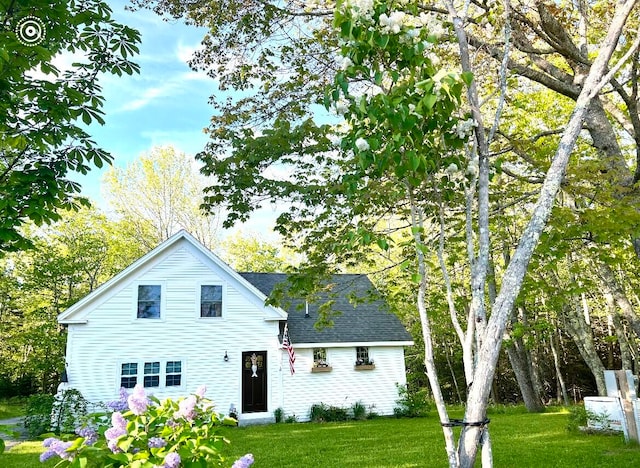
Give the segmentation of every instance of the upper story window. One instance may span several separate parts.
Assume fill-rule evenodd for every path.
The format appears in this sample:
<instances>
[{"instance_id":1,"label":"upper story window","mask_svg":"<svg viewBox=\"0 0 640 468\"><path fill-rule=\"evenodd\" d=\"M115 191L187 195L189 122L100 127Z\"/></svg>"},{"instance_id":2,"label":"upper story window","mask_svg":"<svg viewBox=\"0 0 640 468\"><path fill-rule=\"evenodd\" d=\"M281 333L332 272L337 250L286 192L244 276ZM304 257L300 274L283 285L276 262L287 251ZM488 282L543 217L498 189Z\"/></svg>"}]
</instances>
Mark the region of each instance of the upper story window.
<instances>
[{"instance_id":1,"label":"upper story window","mask_svg":"<svg viewBox=\"0 0 640 468\"><path fill-rule=\"evenodd\" d=\"M223 293L223 289L222 285L201 285L200 298L200 317L222 317Z\"/></svg>"},{"instance_id":2,"label":"upper story window","mask_svg":"<svg viewBox=\"0 0 640 468\"><path fill-rule=\"evenodd\" d=\"M144 318L159 319L161 316L161 285L139 285L138 288L137 314L137 318Z\"/></svg>"}]
</instances>

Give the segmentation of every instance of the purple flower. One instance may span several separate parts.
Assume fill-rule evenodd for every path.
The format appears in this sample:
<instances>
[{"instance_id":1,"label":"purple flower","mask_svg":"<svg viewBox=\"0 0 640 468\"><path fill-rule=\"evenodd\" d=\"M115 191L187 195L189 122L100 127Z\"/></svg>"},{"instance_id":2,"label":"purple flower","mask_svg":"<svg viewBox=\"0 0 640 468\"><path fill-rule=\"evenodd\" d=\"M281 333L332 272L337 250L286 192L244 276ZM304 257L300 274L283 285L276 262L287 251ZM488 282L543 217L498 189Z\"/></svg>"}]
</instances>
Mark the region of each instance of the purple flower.
<instances>
[{"instance_id":1,"label":"purple flower","mask_svg":"<svg viewBox=\"0 0 640 468\"><path fill-rule=\"evenodd\" d=\"M174 452L170 452L172 453L167 454L164 459L164 463L163 467L166 468L175 468L179 467L181 460L180 456L176 453Z\"/></svg>"},{"instance_id":2,"label":"purple flower","mask_svg":"<svg viewBox=\"0 0 640 468\"><path fill-rule=\"evenodd\" d=\"M140 415L144 413L148 406L148 399L146 395L143 387L138 383L134 388L134 390L132 394L128 396L127 400L129 405L130 410L136 415Z\"/></svg>"},{"instance_id":3,"label":"purple flower","mask_svg":"<svg viewBox=\"0 0 640 468\"><path fill-rule=\"evenodd\" d=\"M254 462L254 458L252 454L250 453L249 453L240 458L241 459L236 460L232 466L232 468L247 468L251 466Z\"/></svg>"},{"instance_id":4,"label":"purple flower","mask_svg":"<svg viewBox=\"0 0 640 468\"><path fill-rule=\"evenodd\" d=\"M196 415L195 407L197 402L195 395L190 395L190 396L179 402L179 410L173 414L177 418L181 417L191 422L195 419Z\"/></svg>"},{"instance_id":5,"label":"purple flower","mask_svg":"<svg viewBox=\"0 0 640 468\"><path fill-rule=\"evenodd\" d=\"M95 429L86 425L85 427L81 427L76 429L76 434L85 439L85 445L92 445L98 440L98 435Z\"/></svg>"},{"instance_id":6,"label":"purple flower","mask_svg":"<svg viewBox=\"0 0 640 468\"><path fill-rule=\"evenodd\" d=\"M119 411L112 414L112 427L106 430L104 434L108 442L107 444L113 453L116 453L121 450L117 447L117 442L118 438L127 433L126 426L127 422Z\"/></svg>"},{"instance_id":7,"label":"purple flower","mask_svg":"<svg viewBox=\"0 0 640 468\"><path fill-rule=\"evenodd\" d=\"M42 446L49 448L54 441L56 441L60 440L54 437L51 437L44 439Z\"/></svg>"},{"instance_id":8,"label":"purple flower","mask_svg":"<svg viewBox=\"0 0 640 468\"><path fill-rule=\"evenodd\" d=\"M107 444L108 448L113 452L111 453L119 453L123 451L118 447L118 440L116 439L111 439L113 440L109 440Z\"/></svg>"},{"instance_id":9,"label":"purple flower","mask_svg":"<svg viewBox=\"0 0 640 468\"><path fill-rule=\"evenodd\" d=\"M110 401L106 403L107 408L113 411L124 411L128 409L127 401L128 395L127 390L121 386L119 393L119 399L117 400Z\"/></svg>"},{"instance_id":10,"label":"purple flower","mask_svg":"<svg viewBox=\"0 0 640 468\"><path fill-rule=\"evenodd\" d=\"M40 460L45 461L50 458L56 455L63 459L71 461L74 457L74 454L66 451L72 444L72 442L64 442L54 437L50 437L43 441L43 446L49 449L40 455Z\"/></svg>"},{"instance_id":11,"label":"purple flower","mask_svg":"<svg viewBox=\"0 0 640 468\"><path fill-rule=\"evenodd\" d=\"M49 450L40 455L39 460L40 458L40 462L44 462L49 459L56 455L55 451Z\"/></svg>"},{"instance_id":12,"label":"purple flower","mask_svg":"<svg viewBox=\"0 0 640 468\"><path fill-rule=\"evenodd\" d=\"M204 385L202 385L198 387L195 393L195 395L201 398L204 397L205 394L207 390L207 387Z\"/></svg>"},{"instance_id":13,"label":"purple flower","mask_svg":"<svg viewBox=\"0 0 640 468\"><path fill-rule=\"evenodd\" d=\"M74 453L67 452L67 450L72 444L72 442L65 442L58 440L54 440L49 447L51 451L52 451L62 459L71 461L74 457Z\"/></svg>"},{"instance_id":14,"label":"purple flower","mask_svg":"<svg viewBox=\"0 0 640 468\"><path fill-rule=\"evenodd\" d=\"M163 447L167 445L167 443L164 439L157 437L151 437L148 442L148 447L151 448L159 448Z\"/></svg>"}]
</instances>

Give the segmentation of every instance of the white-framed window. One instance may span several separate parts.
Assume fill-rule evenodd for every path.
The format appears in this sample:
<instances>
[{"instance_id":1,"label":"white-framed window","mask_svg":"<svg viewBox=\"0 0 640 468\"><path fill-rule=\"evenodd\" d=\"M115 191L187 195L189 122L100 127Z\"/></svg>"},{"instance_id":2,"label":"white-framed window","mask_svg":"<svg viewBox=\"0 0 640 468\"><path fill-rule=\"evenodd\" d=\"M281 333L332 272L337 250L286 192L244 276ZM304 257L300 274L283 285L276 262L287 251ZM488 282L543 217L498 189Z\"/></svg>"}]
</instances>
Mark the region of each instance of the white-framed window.
<instances>
[{"instance_id":1,"label":"white-framed window","mask_svg":"<svg viewBox=\"0 0 640 468\"><path fill-rule=\"evenodd\" d=\"M121 366L121 371L120 386L126 388L133 388L137 384L138 364L135 362L131 363L123 363Z\"/></svg>"},{"instance_id":2,"label":"white-framed window","mask_svg":"<svg viewBox=\"0 0 640 468\"><path fill-rule=\"evenodd\" d=\"M136 315L136 319L162 319L163 299L163 288L161 284L137 284Z\"/></svg>"},{"instance_id":3,"label":"white-framed window","mask_svg":"<svg viewBox=\"0 0 640 468\"><path fill-rule=\"evenodd\" d=\"M182 385L183 379L183 360L168 360L164 361L158 360L150 360L148 361L122 363L120 369L120 387L129 388L133 388L137 383L142 383L145 388L155 388L163 386L168 387L178 387Z\"/></svg>"},{"instance_id":4,"label":"white-framed window","mask_svg":"<svg viewBox=\"0 0 640 468\"><path fill-rule=\"evenodd\" d=\"M172 386L181 386L182 378L182 361L167 361L165 371L165 386L169 387Z\"/></svg>"},{"instance_id":5,"label":"white-framed window","mask_svg":"<svg viewBox=\"0 0 640 468\"><path fill-rule=\"evenodd\" d=\"M373 362L370 358L369 353L369 348L367 347L356 347L356 366L361 365L368 365L373 364Z\"/></svg>"},{"instance_id":6,"label":"white-framed window","mask_svg":"<svg viewBox=\"0 0 640 468\"><path fill-rule=\"evenodd\" d=\"M313 353L314 367L328 367L329 365L327 362L327 352L326 348L314 348Z\"/></svg>"},{"instance_id":7,"label":"white-framed window","mask_svg":"<svg viewBox=\"0 0 640 468\"><path fill-rule=\"evenodd\" d=\"M223 316L225 291L223 285L219 284L201 284L199 289L199 317L204 318L218 318Z\"/></svg>"},{"instance_id":8,"label":"white-framed window","mask_svg":"<svg viewBox=\"0 0 640 468\"><path fill-rule=\"evenodd\" d=\"M156 361L152 362L144 362L144 372L143 385L145 388L156 387L160 386L160 361Z\"/></svg>"}]
</instances>

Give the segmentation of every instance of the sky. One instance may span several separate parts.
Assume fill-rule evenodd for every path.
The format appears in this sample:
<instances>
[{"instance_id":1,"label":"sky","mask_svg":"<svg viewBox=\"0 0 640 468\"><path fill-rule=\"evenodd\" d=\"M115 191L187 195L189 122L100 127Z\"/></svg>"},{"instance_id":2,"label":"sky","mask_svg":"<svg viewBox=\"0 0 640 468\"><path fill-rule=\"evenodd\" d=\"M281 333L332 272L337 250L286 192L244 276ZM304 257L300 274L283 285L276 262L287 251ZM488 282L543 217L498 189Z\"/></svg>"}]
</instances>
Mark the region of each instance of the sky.
<instances>
[{"instance_id":1,"label":"sky","mask_svg":"<svg viewBox=\"0 0 640 468\"><path fill-rule=\"evenodd\" d=\"M124 10L128 0L106 0L113 10L114 19L141 32L140 54L133 58L141 67L140 74L118 76L103 75L100 80L105 100L104 111L105 125L91 124L88 131L99 146L109 152L114 158L113 166L124 167L154 146L171 145L180 151L193 156L204 148L208 138L203 132L215 110L208 103L209 97L218 92L215 81L204 74L192 71L186 63L198 46L204 34L204 29L186 25L176 20L166 21L151 11L141 10L133 12ZM106 209L100 187L103 176L108 167L101 169L93 168L87 176L78 175L72 178L82 184L83 194L91 199L101 208ZM243 232L269 232L276 215L271 208L265 208L241 228Z\"/></svg>"}]
</instances>

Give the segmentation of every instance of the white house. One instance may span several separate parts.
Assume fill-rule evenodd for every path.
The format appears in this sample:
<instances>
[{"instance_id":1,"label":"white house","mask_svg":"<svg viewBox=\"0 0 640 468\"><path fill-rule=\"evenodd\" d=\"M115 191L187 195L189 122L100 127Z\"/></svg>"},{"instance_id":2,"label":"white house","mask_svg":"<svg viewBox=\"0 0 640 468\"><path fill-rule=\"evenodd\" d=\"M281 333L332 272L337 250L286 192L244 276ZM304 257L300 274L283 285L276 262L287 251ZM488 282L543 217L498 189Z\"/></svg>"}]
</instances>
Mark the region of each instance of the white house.
<instances>
[{"instance_id":1,"label":"white house","mask_svg":"<svg viewBox=\"0 0 640 468\"><path fill-rule=\"evenodd\" d=\"M359 401L379 414L392 414L398 397L397 384L405 384L404 347L414 343L396 316L385 311L382 301L363 302L354 307L347 299L348 292L364 293L373 287L365 275L338 275L334 278L335 308L343 313L334 319L336 326L319 331L314 328L318 308L311 303L306 309L293 302L288 312L280 308L265 305L266 297L277 283L286 279L283 274L237 273L185 231L181 231L144 256L61 314L57 320L68 328L66 355L67 386L78 390L91 402L116 399L120 387L131 388L139 383L158 398L185 396L201 385L207 385L207 396L215 402L219 412L228 413L230 407L236 408L240 423L272 421L277 407L301 421L308 420L311 405L318 403L347 407ZM281 345L286 324L295 354L295 372L291 374L288 353Z\"/></svg>"}]
</instances>

